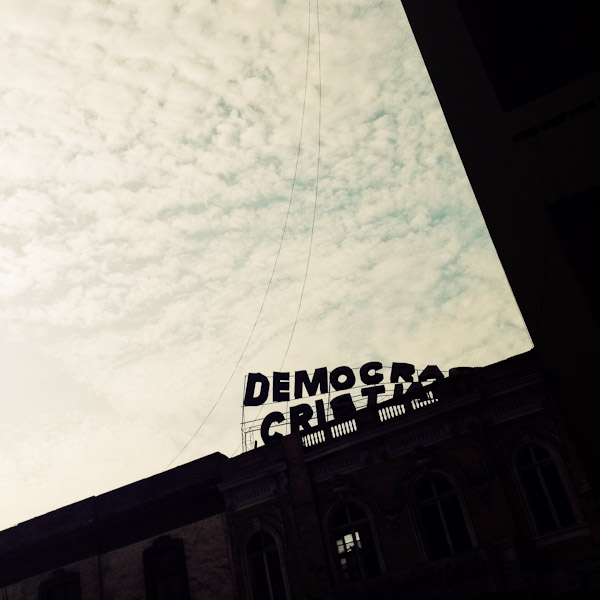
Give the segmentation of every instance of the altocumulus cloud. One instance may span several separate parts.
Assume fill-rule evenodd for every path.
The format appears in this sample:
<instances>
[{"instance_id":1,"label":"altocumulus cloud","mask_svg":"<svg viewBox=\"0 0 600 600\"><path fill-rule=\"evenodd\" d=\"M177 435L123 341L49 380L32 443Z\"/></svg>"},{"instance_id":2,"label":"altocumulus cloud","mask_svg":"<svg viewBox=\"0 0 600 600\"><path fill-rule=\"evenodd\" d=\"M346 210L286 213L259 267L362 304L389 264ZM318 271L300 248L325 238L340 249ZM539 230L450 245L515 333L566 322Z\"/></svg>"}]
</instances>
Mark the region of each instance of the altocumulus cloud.
<instances>
[{"instance_id":1,"label":"altocumulus cloud","mask_svg":"<svg viewBox=\"0 0 600 600\"><path fill-rule=\"evenodd\" d=\"M1 527L159 471L174 457L209 410L229 377L250 332L263 298L280 240L294 174L304 95L309 1L175 0L4 0L0 5L0 59L3 69L0 105L0 329L2 415L5 432L0 445L3 485ZM530 343L477 208L399 2L333 1L320 3L322 103L319 193L311 263L297 329L284 365L289 370L404 359L420 366L435 362L444 367L487 364L528 348ZM316 2L311 7L309 70L303 136L294 195L279 263L264 310L240 369L204 429L178 461L189 460L218 449L230 455L238 444L243 374L280 368L296 314L308 253L316 177L319 105Z\"/></svg>"}]
</instances>

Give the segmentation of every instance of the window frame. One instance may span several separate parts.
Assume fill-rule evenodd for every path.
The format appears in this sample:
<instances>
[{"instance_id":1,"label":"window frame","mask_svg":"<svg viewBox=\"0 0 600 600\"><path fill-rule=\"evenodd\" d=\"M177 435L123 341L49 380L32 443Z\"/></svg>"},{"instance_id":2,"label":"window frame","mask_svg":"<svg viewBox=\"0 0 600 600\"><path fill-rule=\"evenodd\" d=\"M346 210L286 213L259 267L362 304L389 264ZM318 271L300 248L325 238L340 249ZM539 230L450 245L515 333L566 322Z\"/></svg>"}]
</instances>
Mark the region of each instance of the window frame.
<instances>
[{"instance_id":1,"label":"window frame","mask_svg":"<svg viewBox=\"0 0 600 600\"><path fill-rule=\"evenodd\" d=\"M165 535L154 539L151 545L142 552L145 592L146 600L157 600L156 582L159 580L154 576L152 571L154 567L153 562L167 549L178 553L180 562L179 573L183 581L183 585L182 600L190 600L189 580L187 571L186 556L182 538L173 538L169 535Z\"/></svg>"},{"instance_id":2,"label":"window frame","mask_svg":"<svg viewBox=\"0 0 600 600\"><path fill-rule=\"evenodd\" d=\"M533 439L519 445L512 453L511 467L532 535L538 540L547 538L551 541L565 538L564 532L577 531L584 522L583 514L560 453L551 445L541 440ZM547 452L554 466L573 515L574 522L568 525L562 525L556 528L548 530L541 529L538 524L539 518L523 479L523 471L529 468L537 470L541 486L555 522L561 523L556 513L555 502L548 489L548 485L543 476L539 471L542 461L535 461L532 465L525 468L518 464L518 459L522 452L527 450L531 451L536 445Z\"/></svg>"},{"instance_id":3,"label":"window frame","mask_svg":"<svg viewBox=\"0 0 600 600\"><path fill-rule=\"evenodd\" d=\"M478 547L478 542L461 487L454 476L446 471L434 469L416 477L411 486L410 493L410 507L417 539L423 558L428 561L444 559L465 552L472 551ZM452 492L438 494L434 487L434 494L433 501L426 504L436 504L443 526L445 539L450 552L439 556L434 556L427 535L421 509L425 502L417 500L417 494L420 487L428 480L432 480L436 477L441 477L448 481L452 487ZM452 539L446 523L447 518L440 505L440 501L452 497L456 498L471 545L469 549L455 551L455 543Z\"/></svg>"},{"instance_id":4,"label":"window frame","mask_svg":"<svg viewBox=\"0 0 600 600\"><path fill-rule=\"evenodd\" d=\"M255 590L248 546L256 534L264 534L268 535L273 539L276 549L283 582L285 596L285 600L291 600L291 597L283 546L279 533L273 528L262 522L254 523L245 533L241 540L240 546L241 550L243 573L246 586L248 600L264 600L266 599L257 597L257 590ZM271 584L269 578L269 586Z\"/></svg>"},{"instance_id":5,"label":"window frame","mask_svg":"<svg viewBox=\"0 0 600 600\"><path fill-rule=\"evenodd\" d=\"M327 511L323 520L323 526L325 534L327 552L330 562L332 574L335 584L339 586L346 585L352 585L369 579L373 577L378 577L386 572L385 565L379 542L379 537L375 525L372 511L368 505L360 499L355 497L347 497L339 500L331 505ZM358 579L347 581L343 578L338 559L337 542L336 538L338 534L335 533L331 523L332 518L335 512L342 506L346 506L352 503L364 512L365 518L358 521L349 521L347 525L352 525L363 521L368 527L374 551L374 558L379 569L378 573L370 576L366 574Z\"/></svg>"}]
</instances>

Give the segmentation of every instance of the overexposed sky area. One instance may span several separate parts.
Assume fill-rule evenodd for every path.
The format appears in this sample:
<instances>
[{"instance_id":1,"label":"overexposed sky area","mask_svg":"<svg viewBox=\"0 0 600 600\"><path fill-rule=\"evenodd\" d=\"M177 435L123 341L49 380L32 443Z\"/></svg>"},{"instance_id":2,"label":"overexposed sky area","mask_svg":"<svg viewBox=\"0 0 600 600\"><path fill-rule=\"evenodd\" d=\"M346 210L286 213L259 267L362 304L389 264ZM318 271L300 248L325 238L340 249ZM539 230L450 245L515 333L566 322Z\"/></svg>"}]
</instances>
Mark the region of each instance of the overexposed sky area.
<instances>
[{"instance_id":1,"label":"overexposed sky area","mask_svg":"<svg viewBox=\"0 0 600 600\"><path fill-rule=\"evenodd\" d=\"M295 188L277 268L253 337L226 391L205 426L173 464L181 464L217 450L229 455L239 450L242 391L245 373L285 370L400 361L423 367L483 366L531 348L531 344L467 180L399 0L322 0L319 5L322 96L320 171L311 260L298 322L286 357L307 265L315 196L319 122L319 53L316 0L312 0L309 38L309 0L1 0L0 7L0 417L3 425L0 440L0 528L164 470L207 415L235 368L260 309L281 240L296 167L309 47L306 106Z\"/></svg>"}]
</instances>

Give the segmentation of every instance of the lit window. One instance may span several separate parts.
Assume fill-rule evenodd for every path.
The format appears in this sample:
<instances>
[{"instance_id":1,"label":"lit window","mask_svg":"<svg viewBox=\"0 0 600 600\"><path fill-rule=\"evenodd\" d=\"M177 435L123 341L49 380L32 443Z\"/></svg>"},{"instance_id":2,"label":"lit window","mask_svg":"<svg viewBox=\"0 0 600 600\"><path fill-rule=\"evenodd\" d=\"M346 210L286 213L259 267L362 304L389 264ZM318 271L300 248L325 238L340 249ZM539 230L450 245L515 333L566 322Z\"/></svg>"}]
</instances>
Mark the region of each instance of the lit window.
<instances>
[{"instance_id":1,"label":"lit window","mask_svg":"<svg viewBox=\"0 0 600 600\"><path fill-rule=\"evenodd\" d=\"M40 600L81 600L80 577L78 573L66 573L62 570L53 573L52 577L41 585L39 591L39 596Z\"/></svg>"},{"instance_id":2,"label":"lit window","mask_svg":"<svg viewBox=\"0 0 600 600\"><path fill-rule=\"evenodd\" d=\"M279 550L273 535L264 531L258 531L249 538L246 548L252 594L253 600L286 600L287 597Z\"/></svg>"},{"instance_id":3,"label":"lit window","mask_svg":"<svg viewBox=\"0 0 600 600\"><path fill-rule=\"evenodd\" d=\"M147 600L189 600L189 594L183 542L181 539L175 539L165 536L156 540L151 548L144 551L143 557Z\"/></svg>"},{"instance_id":4,"label":"lit window","mask_svg":"<svg viewBox=\"0 0 600 600\"><path fill-rule=\"evenodd\" d=\"M418 520L421 527L428 556L432 559L450 555L473 548L473 540L468 527L466 518L458 492L451 480L437 472L427 477L418 484L415 494L415 500L418 516Z\"/></svg>"},{"instance_id":5,"label":"lit window","mask_svg":"<svg viewBox=\"0 0 600 600\"><path fill-rule=\"evenodd\" d=\"M539 534L546 533L574 525L577 520L564 483L557 467L557 461L547 449L537 444L532 444L520 450L516 458L516 464L520 481L534 526L535 532Z\"/></svg>"},{"instance_id":6,"label":"lit window","mask_svg":"<svg viewBox=\"0 0 600 600\"><path fill-rule=\"evenodd\" d=\"M370 522L365 510L353 502L346 502L336 507L330 516L329 521L330 536L334 544L334 560L341 582L348 582L368 578L380 574L381 570Z\"/></svg>"}]
</instances>

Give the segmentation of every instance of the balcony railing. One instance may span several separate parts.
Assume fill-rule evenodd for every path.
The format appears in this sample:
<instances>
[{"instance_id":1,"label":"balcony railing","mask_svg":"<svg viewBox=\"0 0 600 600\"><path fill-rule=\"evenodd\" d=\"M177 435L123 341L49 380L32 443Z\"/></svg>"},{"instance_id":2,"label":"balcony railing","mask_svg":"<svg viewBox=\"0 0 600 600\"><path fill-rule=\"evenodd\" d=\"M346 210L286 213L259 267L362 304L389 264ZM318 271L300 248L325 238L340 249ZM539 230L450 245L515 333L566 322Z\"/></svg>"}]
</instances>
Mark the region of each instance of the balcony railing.
<instances>
[{"instance_id":1,"label":"balcony railing","mask_svg":"<svg viewBox=\"0 0 600 600\"><path fill-rule=\"evenodd\" d=\"M382 423L409 417L411 413L423 410L439 401L437 395L434 391L424 388L412 397L408 395L402 396L401 401L392 399L377 404L373 406L366 406L345 417L329 421L323 426L302 432L302 442L305 447L312 447L333 439L351 435L359 431L365 426L373 421Z\"/></svg>"}]
</instances>

